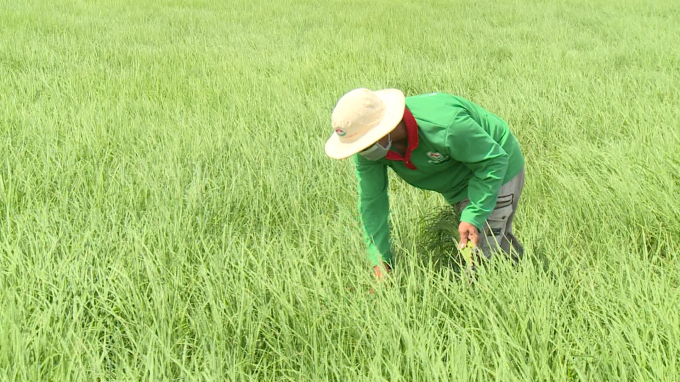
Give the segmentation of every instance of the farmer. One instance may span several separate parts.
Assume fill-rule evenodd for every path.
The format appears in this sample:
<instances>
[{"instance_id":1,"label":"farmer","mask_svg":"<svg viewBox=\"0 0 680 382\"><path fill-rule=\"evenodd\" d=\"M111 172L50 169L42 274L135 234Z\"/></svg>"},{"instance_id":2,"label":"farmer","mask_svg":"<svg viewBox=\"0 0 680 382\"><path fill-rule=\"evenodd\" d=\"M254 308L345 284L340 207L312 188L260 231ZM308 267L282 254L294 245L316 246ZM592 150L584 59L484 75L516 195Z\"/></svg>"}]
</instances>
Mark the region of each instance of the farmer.
<instances>
[{"instance_id":1,"label":"farmer","mask_svg":"<svg viewBox=\"0 0 680 382\"><path fill-rule=\"evenodd\" d=\"M460 236L459 247L464 248L470 240L488 259L498 249L514 257L521 257L524 249L512 232L512 224L524 183L524 159L518 143L504 120L470 101L447 93L436 93L407 97L400 90L390 89L376 91L360 88L345 94L337 103L332 113L331 122L334 132L325 144L325 151L330 158L341 159L357 154L354 158L358 180L359 208L362 221L364 240L368 248L368 258L373 266L374 274L379 280L391 271L391 244L388 219L389 212L387 167L391 168L403 180L415 187L440 193L449 204L456 207L461 214L459 229Z\"/></svg>"}]
</instances>

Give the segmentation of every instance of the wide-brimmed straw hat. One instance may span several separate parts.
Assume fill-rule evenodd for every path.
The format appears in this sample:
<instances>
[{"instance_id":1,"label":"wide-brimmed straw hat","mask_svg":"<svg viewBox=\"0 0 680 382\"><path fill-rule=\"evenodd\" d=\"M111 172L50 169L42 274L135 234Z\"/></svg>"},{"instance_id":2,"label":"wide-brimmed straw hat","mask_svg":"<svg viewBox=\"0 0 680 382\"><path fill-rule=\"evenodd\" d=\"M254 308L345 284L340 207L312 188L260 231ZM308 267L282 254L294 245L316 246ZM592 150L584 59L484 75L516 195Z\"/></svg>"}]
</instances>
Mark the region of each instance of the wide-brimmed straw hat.
<instances>
[{"instance_id":1,"label":"wide-brimmed straw hat","mask_svg":"<svg viewBox=\"0 0 680 382\"><path fill-rule=\"evenodd\" d=\"M340 99L332 112L331 123L334 132L325 144L325 152L332 159L342 159L351 156L369 147L396 128L403 117L405 106L405 95L398 89L387 89L374 91L364 88L359 88L349 92Z\"/></svg>"}]
</instances>

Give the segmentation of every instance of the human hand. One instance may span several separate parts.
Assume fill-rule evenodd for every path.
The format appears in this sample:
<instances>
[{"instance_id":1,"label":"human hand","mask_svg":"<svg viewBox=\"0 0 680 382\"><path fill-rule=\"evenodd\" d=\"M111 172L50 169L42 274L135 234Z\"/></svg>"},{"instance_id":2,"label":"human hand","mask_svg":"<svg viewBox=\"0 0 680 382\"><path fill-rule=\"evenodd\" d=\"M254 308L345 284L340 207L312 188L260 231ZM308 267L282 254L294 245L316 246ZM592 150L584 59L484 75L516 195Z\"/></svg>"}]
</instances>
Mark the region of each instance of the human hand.
<instances>
[{"instance_id":1,"label":"human hand","mask_svg":"<svg viewBox=\"0 0 680 382\"><path fill-rule=\"evenodd\" d=\"M471 241L476 248L479 242L479 232L477 228L473 225L469 223L465 222L461 222L459 226L459 232L460 236L459 249L464 249L467 245L468 241Z\"/></svg>"},{"instance_id":2,"label":"human hand","mask_svg":"<svg viewBox=\"0 0 680 382\"><path fill-rule=\"evenodd\" d=\"M374 266L373 271L375 277L376 277L377 281L381 281L387 276L391 273L391 268L388 263L382 262L380 263L382 264Z\"/></svg>"}]
</instances>

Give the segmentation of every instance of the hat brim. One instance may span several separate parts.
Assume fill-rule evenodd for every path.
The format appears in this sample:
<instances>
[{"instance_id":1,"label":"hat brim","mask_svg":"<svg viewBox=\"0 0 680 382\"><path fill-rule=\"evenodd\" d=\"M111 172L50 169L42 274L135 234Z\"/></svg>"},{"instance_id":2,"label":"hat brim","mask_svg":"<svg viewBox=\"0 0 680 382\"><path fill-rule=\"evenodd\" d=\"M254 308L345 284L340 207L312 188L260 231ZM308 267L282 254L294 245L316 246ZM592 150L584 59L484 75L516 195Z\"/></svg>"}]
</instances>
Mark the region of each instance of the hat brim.
<instances>
[{"instance_id":1,"label":"hat brim","mask_svg":"<svg viewBox=\"0 0 680 382\"><path fill-rule=\"evenodd\" d=\"M330 158L337 159L344 159L360 152L372 145L396 128L399 123L403 118L405 106L405 96L399 89L386 89L373 92L384 102L386 108L384 116L380 123L360 138L350 143L342 143L337 133L333 133L327 141L325 145L325 152Z\"/></svg>"}]
</instances>

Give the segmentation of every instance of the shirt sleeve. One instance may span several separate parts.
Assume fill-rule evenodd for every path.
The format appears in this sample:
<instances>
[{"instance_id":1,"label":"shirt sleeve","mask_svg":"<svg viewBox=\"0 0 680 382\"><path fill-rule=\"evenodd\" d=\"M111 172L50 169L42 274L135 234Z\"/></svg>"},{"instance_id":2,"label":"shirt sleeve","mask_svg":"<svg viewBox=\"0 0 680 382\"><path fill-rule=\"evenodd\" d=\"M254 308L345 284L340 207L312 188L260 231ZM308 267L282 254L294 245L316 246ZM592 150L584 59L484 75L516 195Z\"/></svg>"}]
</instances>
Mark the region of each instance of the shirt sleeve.
<instances>
[{"instance_id":1,"label":"shirt sleeve","mask_svg":"<svg viewBox=\"0 0 680 382\"><path fill-rule=\"evenodd\" d=\"M447 132L447 143L449 147L451 157L467 166L472 171L473 175L468 185L468 198L470 202L466 208L462 211L461 220L472 224L481 230L485 222L495 206L499 190L502 184L507 168L509 156L487 131L482 128L466 111L462 111L454 119Z\"/></svg>"},{"instance_id":2,"label":"shirt sleeve","mask_svg":"<svg viewBox=\"0 0 680 382\"><path fill-rule=\"evenodd\" d=\"M389 203L387 189L388 185L387 168L385 164L375 161L371 161L356 154L355 158L356 172L358 178L359 210L361 217L364 241L367 246L368 252L367 256L372 266L379 265L381 260L390 263L391 257L390 229L388 220L389 214Z\"/></svg>"}]
</instances>

